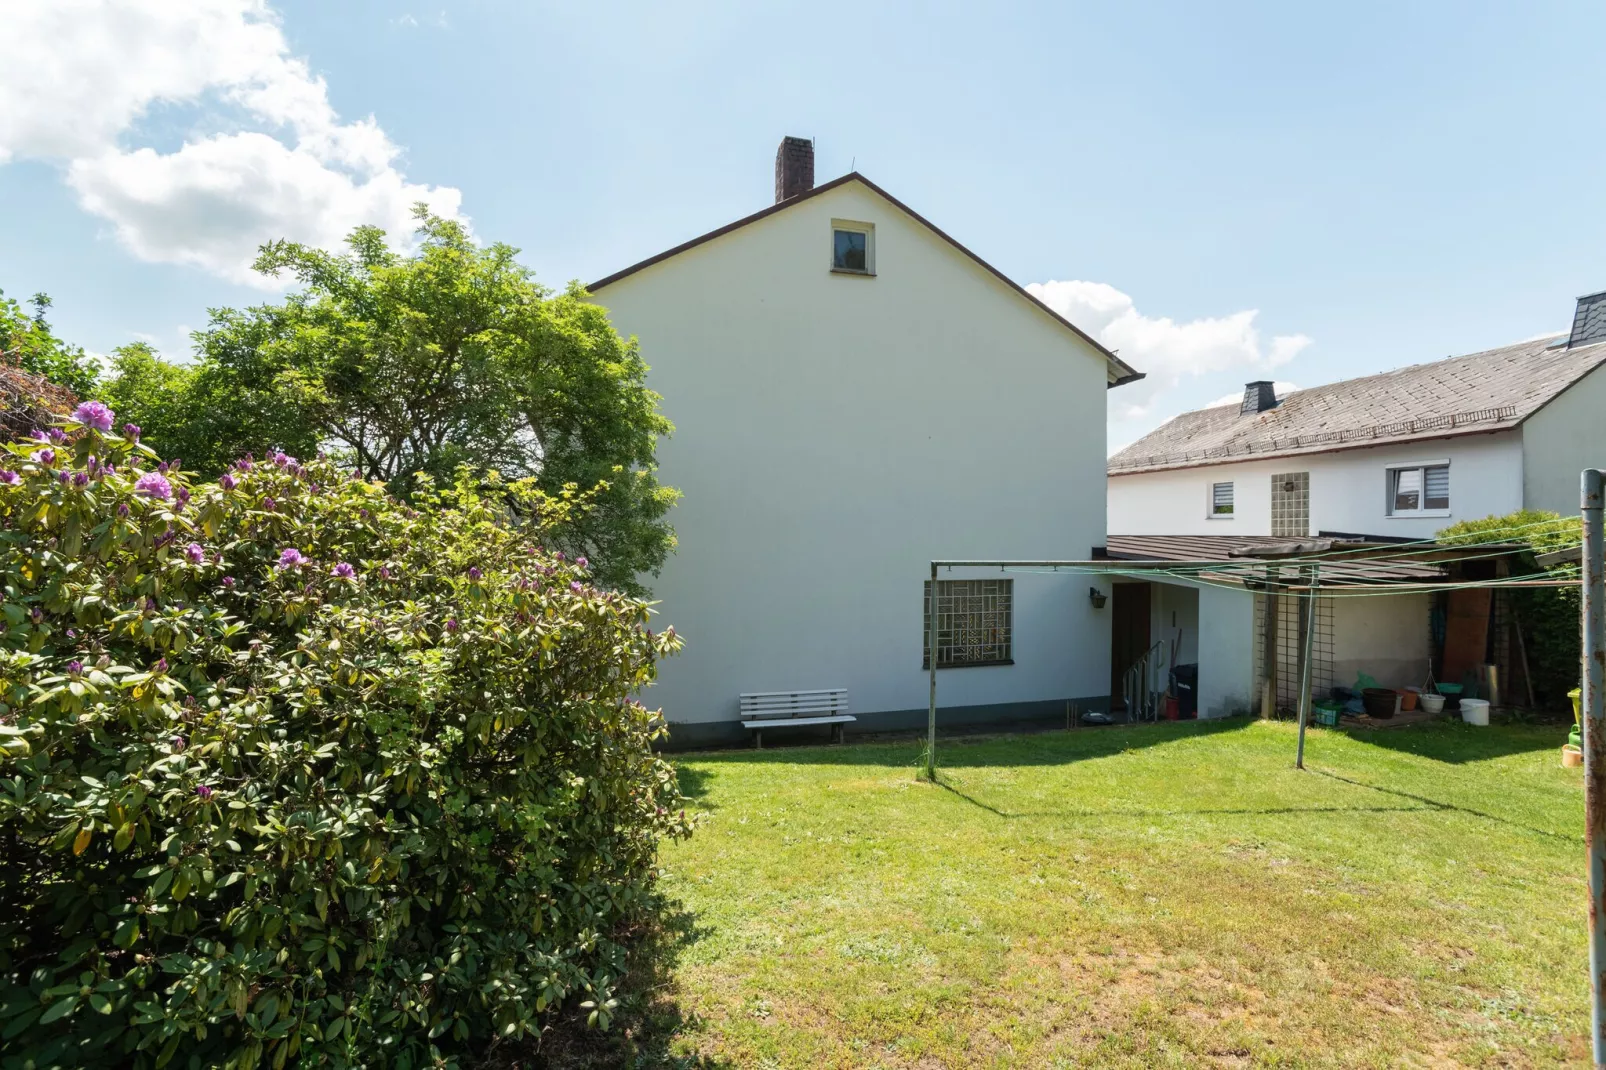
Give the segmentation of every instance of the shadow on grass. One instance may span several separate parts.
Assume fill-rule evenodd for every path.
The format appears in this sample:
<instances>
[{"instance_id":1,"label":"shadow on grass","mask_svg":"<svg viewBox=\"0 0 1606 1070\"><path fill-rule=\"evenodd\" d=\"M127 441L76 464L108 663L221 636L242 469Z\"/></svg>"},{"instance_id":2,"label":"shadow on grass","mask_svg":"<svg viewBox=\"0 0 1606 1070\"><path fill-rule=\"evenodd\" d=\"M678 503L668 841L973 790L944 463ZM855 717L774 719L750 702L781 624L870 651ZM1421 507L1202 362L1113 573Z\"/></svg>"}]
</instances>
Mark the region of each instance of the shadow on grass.
<instances>
[{"instance_id":1,"label":"shadow on grass","mask_svg":"<svg viewBox=\"0 0 1606 1070\"><path fill-rule=\"evenodd\" d=\"M1160 818L1225 815L1231 816L1312 814L1431 812L1438 808L1428 805L1403 806L1310 806L1223 808L1208 807L1181 809L1109 808L1091 808L1036 811L1006 811L968 794L943 781L939 770L937 786L967 803L1005 819L1062 818Z\"/></svg>"},{"instance_id":2,"label":"shadow on grass","mask_svg":"<svg viewBox=\"0 0 1606 1070\"><path fill-rule=\"evenodd\" d=\"M699 1018L683 1011L676 999L673 975L682 953L710 933L680 902L664 900L654 922L633 935L628 971L616 993L619 1005L614 1022L606 1033L586 1027L584 1010L571 1006L543 1032L539 1045L501 1053L499 1058L485 1064L484 1070L600 1070L626 1067L641 1070L721 1070L734 1064L704 1056L677 1054L674 1049L676 1039L686 1031L702 1027Z\"/></svg>"},{"instance_id":3,"label":"shadow on grass","mask_svg":"<svg viewBox=\"0 0 1606 1070\"><path fill-rule=\"evenodd\" d=\"M938 732L938 763L940 768L971 768L1057 765L1098 758L1194 738L1222 735L1243 729L1256 722L1250 717L1105 726L1085 726L1069 730L1053 726L1001 724L985 728ZM670 756L684 774L687 762L696 762L700 778L708 775L706 767L729 762L749 766L756 764L866 766L913 766L926 740L924 730L850 737L847 745L780 746L776 748L686 752ZM704 780L682 781L682 791L694 798L692 788L704 789Z\"/></svg>"},{"instance_id":4,"label":"shadow on grass","mask_svg":"<svg viewBox=\"0 0 1606 1070\"><path fill-rule=\"evenodd\" d=\"M1396 728L1366 729L1345 729L1345 735L1357 742L1448 763L1459 764L1499 758L1522 753L1560 748L1566 741L1566 731L1571 722L1570 718L1563 724L1497 724L1491 727L1474 727L1455 720L1441 720Z\"/></svg>"},{"instance_id":5,"label":"shadow on grass","mask_svg":"<svg viewBox=\"0 0 1606 1070\"><path fill-rule=\"evenodd\" d=\"M1567 833L1543 829L1513 821L1489 812L1442 801L1414 793L1369 783L1328 771L1306 767L1308 772L1357 787L1424 804L1424 809L1457 813L1478 818L1537 835L1579 843L1585 842L1582 833Z\"/></svg>"}]
</instances>

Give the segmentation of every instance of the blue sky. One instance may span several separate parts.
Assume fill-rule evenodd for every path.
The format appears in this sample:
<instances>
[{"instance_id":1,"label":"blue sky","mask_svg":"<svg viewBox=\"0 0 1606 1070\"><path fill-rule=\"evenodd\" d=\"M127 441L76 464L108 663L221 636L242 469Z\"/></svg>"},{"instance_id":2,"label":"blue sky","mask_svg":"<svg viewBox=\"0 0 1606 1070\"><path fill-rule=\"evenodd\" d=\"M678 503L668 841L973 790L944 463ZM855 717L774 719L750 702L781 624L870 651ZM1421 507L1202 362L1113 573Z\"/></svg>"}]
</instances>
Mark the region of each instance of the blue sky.
<instances>
[{"instance_id":1,"label":"blue sky","mask_svg":"<svg viewBox=\"0 0 1606 1070\"><path fill-rule=\"evenodd\" d=\"M325 242L368 218L397 227L416 195L467 217L479 237L513 243L546 283L590 280L768 203L774 150L783 133L816 137L820 180L857 167L1021 283L1048 284L1041 293L1152 376L1112 395L1110 444L1119 447L1170 416L1267 377L1306 386L1565 329L1576 295L1606 287L1606 5L1593 4L1100 4L991 5L778 3L608 4L317 2L8 0L14 46L0 85L0 287L13 296L49 291L59 331L96 352L141 337L178 356L209 308L270 298L242 268L256 242L282 236Z\"/></svg>"}]
</instances>

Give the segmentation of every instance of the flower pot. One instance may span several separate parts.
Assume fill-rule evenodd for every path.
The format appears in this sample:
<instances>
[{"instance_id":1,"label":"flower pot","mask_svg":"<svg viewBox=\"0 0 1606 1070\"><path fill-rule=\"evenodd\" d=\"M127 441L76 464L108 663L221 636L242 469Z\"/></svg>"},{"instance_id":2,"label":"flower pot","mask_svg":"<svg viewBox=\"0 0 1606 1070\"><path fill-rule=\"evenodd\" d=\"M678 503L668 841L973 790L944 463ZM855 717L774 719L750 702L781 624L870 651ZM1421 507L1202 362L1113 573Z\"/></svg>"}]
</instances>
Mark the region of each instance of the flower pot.
<instances>
[{"instance_id":1,"label":"flower pot","mask_svg":"<svg viewBox=\"0 0 1606 1070\"><path fill-rule=\"evenodd\" d=\"M1398 693L1391 689L1379 688L1365 688L1362 696L1365 710L1368 716L1379 719L1388 719L1394 716L1400 700Z\"/></svg>"},{"instance_id":2,"label":"flower pot","mask_svg":"<svg viewBox=\"0 0 1606 1070\"><path fill-rule=\"evenodd\" d=\"M1420 695L1421 706L1424 712L1435 715L1442 713L1445 705L1445 698L1441 695L1425 692Z\"/></svg>"},{"instance_id":3,"label":"flower pot","mask_svg":"<svg viewBox=\"0 0 1606 1070\"><path fill-rule=\"evenodd\" d=\"M1400 711L1405 712L1413 711L1417 708L1418 702L1418 692L1408 689L1399 691L1400 699Z\"/></svg>"},{"instance_id":4,"label":"flower pot","mask_svg":"<svg viewBox=\"0 0 1606 1070\"><path fill-rule=\"evenodd\" d=\"M1578 767L1583 765L1583 757L1581 749L1570 744L1563 747L1561 763L1563 767Z\"/></svg>"}]
</instances>

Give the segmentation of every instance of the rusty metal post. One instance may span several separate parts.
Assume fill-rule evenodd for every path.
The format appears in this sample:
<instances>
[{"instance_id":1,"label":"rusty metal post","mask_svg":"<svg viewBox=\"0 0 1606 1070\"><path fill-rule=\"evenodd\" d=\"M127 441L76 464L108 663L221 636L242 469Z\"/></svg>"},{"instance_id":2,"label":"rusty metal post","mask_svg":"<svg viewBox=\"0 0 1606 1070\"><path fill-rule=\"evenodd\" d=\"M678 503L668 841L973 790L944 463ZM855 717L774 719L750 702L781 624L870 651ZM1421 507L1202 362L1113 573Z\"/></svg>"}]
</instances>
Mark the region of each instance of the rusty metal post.
<instances>
[{"instance_id":1,"label":"rusty metal post","mask_svg":"<svg viewBox=\"0 0 1606 1070\"><path fill-rule=\"evenodd\" d=\"M1298 702L1298 740L1296 754L1296 768L1303 770L1306 729L1311 714L1312 700L1312 680L1313 640L1316 627L1317 605L1318 566L1309 567L1307 589L1303 603L1304 630L1302 639L1300 692Z\"/></svg>"},{"instance_id":2,"label":"rusty metal post","mask_svg":"<svg viewBox=\"0 0 1606 1070\"><path fill-rule=\"evenodd\" d=\"M1593 1058L1597 1068L1606 1064L1606 924L1606 565L1603 561L1603 471L1589 468L1581 473L1581 493L1583 598L1582 615L1583 680L1582 709L1585 761L1586 834L1588 847L1590 903L1589 912Z\"/></svg>"},{"instance_id":3,"label":"rusty metal post","mask_svg":"<svg viewBox=\"0 0 1606 1070\"><path fill-rule=\"evenodd\" d=\"M938 611L938 564L933 560L930 571L930 585L928 597L928 653L929 677L928 741L925 774L928 781L935 783L936 712L937 706Z\"/></svg>"},{"instance_id":4,"label":"rusty metal post","mask_svg":"<svg viewBox=\"0 0 1606 1070\"><path fill-rule=\"evenodd\" d=\"M1261 708L1261 719L1275 719L1278 686L1279 626L1278 615L1279 597L1274 579L1279 571L1268 566L1264 596L1266 600L1263 618L1262 654L1263 660Z\"/></svg>"}]
</instances>

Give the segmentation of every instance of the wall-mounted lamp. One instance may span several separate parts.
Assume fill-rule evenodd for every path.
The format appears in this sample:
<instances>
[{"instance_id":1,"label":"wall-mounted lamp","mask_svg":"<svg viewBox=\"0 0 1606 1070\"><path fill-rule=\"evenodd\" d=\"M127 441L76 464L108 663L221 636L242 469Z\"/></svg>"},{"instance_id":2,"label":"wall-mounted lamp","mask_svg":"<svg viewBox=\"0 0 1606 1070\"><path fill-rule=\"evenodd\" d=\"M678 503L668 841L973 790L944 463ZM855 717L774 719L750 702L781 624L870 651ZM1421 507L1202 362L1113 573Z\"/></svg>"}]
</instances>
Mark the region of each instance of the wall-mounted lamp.
<instances>
[{"instance_id":1,"label":"wall-mounted lamp","mask_svg":"<svg viewBox=\"0 0 1606 1070\"><path fill-rule=\"evenodd\" d=\"M1094 609L1100 609L1104 608L1108 597L1096 587L1089 587L1089 594L1090 601Z\"/></svg>"}]
</instances>

